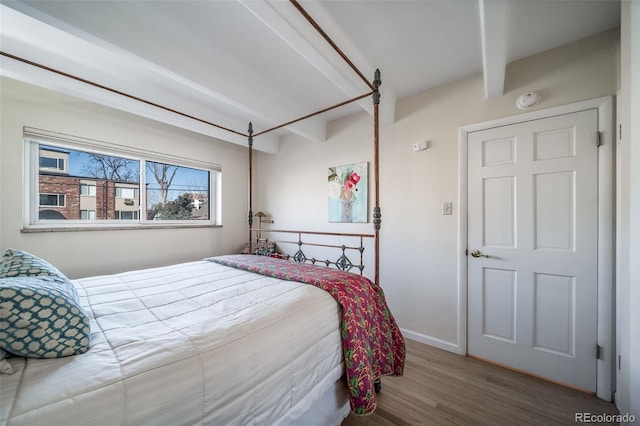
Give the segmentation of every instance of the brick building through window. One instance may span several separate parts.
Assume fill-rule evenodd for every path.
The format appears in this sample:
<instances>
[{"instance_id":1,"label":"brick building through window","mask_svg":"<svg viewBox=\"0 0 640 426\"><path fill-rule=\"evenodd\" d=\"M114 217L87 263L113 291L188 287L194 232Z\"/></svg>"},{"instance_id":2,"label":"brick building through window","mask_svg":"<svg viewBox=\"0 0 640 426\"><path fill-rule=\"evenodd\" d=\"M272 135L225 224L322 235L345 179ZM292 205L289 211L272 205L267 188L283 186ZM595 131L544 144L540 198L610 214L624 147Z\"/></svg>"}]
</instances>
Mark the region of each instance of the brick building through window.
<instances>
[{"instance_id":1,"label":"brick building through window","mask_svg":"<svg viewBox=\"0 0 640 426\"><path fill-rule=\"evenodd\" d=\"M94 220L139 220L139 184L98 178L72 176L68 174L69 153L62 150L52 150L40 148L39 198L39 219Z\"/></svg>"}]
</instances>

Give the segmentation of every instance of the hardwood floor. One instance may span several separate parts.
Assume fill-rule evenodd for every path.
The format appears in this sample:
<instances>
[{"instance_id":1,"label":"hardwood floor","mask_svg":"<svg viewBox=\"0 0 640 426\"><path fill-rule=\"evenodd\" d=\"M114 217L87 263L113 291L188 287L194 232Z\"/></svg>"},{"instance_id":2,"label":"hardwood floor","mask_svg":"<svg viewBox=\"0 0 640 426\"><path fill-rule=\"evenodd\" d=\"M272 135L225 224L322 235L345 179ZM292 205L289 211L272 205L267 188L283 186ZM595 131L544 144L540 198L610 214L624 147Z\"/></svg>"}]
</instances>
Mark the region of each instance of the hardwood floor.
<instances>
[{"instance_id":1,"label":"hardwood floor","mask_svg":"<svg viewBox=\"0 0 640 426\"><path fill-rule=\"evenodd\" d=\"M593 415L618 414L616 407L591 395L480 361L441 350L407 339L407 353L403 377L382 377L382 391L377 396L377 409L371 416L361 417L351 415L343 422L343 426L368 425L565 425L576 425L575 413L589 413Z\"/></svg>"}]
</instances>

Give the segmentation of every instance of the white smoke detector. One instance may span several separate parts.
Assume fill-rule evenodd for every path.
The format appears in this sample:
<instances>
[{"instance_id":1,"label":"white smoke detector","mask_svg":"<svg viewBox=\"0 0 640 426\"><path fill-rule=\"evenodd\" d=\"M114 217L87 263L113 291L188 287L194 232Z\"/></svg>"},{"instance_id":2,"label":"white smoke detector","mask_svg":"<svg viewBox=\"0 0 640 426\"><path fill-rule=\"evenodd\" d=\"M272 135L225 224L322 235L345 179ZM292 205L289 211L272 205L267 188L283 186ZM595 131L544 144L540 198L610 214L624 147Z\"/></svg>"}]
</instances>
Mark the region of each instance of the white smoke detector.
<instances>
[{"instance_id":1,"label":"white smoke detector","mask_svg":"<svg viewBox=\"0 0 640 426\"><path fill-rule=\"evenodd\" d=\"M528 92L521 95L516 99L516 104L519 109L526 109L530 108L534 106L538 103L540 98L536 93L532 92Z\"/></svg>"}]
</instances>

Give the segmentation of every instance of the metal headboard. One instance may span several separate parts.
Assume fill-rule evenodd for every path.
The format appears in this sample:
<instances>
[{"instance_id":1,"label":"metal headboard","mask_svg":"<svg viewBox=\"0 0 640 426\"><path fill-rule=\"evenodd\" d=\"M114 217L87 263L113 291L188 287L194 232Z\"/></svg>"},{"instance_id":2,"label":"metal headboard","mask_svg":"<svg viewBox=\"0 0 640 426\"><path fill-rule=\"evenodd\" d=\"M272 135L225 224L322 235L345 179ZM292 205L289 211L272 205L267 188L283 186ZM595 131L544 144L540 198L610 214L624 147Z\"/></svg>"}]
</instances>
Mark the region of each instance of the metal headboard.
<instances>
[{"instance_id":1,"label":"metal headboard","mask_svg":"<svg viewBox=\"0 0 640 426\"><path fill-rule=\"evenodd\" d=\"M253 253L260 255L272 255L300 263L322 264L328 267L334 267L339 270L350 271L355 268L363 276L365 267L364 261L365 239L375 239L375 234L343 233L270 229L251 229L252 234L256 233L253 239L257 248ZM318 258L307 255L309 247L319 247L329 249L337 252L336 257L323 259ZM334 244L322 242L314 242L309 240L308 236L317 236L336 237L353 241L349 244ZM271 253L267 246L268 242L276 243L281 251L284 245L297 246L295 253ZM296 235L298 240L273 238L268 238L266 234L279 234ZM260 247L261 242L265 243Z\"/></svg>"}]
</instances>

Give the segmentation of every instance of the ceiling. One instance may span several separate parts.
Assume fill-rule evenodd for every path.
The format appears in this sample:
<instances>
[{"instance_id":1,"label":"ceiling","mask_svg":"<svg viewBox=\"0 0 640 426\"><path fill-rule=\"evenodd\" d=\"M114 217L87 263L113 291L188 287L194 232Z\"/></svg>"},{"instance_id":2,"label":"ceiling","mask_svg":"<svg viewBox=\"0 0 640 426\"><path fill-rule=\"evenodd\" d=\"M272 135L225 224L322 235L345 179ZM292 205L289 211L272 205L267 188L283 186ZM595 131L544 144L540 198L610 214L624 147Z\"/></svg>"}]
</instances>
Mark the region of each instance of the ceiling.
<instances>
[{"instance_id":1,"label":"ceiling","mask_svg":"<svg viewBox=\"0 0 640 426\"><path fill-rule=\"evenodd\" d=\"M289 0L163 0L77 0L16 1L0 0L0 71L2 75L246 146L248 122L252 122L256 134L369 92L376 67L382 71L380 118L383 125L394 122L396 100L474 74L483 73L487 98L503 94L505 68L508 63L619 26L620 6L619 0L367 0L299 1L301 6L360 71L364 80L350 67ZM372 98L366 98L255 137L254 149L277 153L280 137L294 132L316 142L324 140L328 121L363 110L372 113ZM29 61L57 71L46 70L23 61Z\"/></svg>"}]
</instances>

